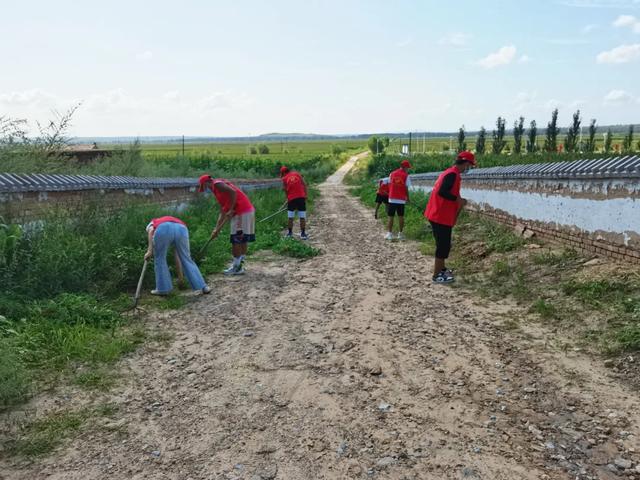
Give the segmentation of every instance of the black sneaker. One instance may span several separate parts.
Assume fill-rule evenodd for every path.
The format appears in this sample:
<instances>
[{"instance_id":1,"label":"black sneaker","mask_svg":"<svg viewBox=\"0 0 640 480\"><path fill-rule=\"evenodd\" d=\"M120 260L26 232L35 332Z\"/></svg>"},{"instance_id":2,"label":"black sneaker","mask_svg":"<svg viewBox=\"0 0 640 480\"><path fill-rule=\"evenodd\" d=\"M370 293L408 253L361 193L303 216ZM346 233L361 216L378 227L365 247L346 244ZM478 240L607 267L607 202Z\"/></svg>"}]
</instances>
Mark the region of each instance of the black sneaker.
<instances>
[{"instance_id":1,"label":"black sneaker","mask_svg":"<svg viewBox=\"0 0 640 480\"><path fill-rule=\"evenodd\" d=\"M432 277L433 284L434 283L443 284L453 283L455 280L453 276L445 271L441 271L436 275Z\"/></svg>"}]
</instances>

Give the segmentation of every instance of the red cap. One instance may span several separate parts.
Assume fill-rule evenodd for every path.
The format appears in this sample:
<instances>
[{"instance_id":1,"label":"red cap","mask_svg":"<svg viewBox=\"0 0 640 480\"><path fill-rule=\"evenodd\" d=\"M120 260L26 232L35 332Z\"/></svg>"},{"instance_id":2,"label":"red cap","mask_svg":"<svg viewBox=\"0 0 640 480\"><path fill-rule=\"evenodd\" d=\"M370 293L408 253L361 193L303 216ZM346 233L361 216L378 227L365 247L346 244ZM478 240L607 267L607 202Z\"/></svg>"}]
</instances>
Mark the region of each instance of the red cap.
<instances>
[{"instance_id":1,"label":"red cap","mask_svg":"<svg viewBox=\"0 0 640 480\"><path fill-rule=\"evenodd\" d=\"M475 156L472 152L468 151L461 151L457 156L457 160L463 160L468 162L472 164L473 166L477 166L477 164Z\"/></svg>"},{"instance_id":2,"label":"red cap","mask_svg":"<svg viewBox=\"0 0 640 480\"><path fill-rule=\"evenodd\" d=\"M400 165L401 165L402 169L403 168L411 169L412 167L409 161L407 160L403 160Z\"/></svg>"},{"instance_id":3,"label":"red cap","mask_svg":"<svg viewBox=\"0 0 640 480\"><path fill-rule=\"evenodd\" d=\"M283 165L280 169L280 175L282 176L287 173L289 172L289 171L288 167L284 166Z\"/></svg>"},{"instance_id":4,"label":"red cap","mask_svg":"<svg viewBox=\"0 0 640 480\"><path fill-rule=\"evenodd\" d=\"M204 192L206 188L206 184L212 179L211 175L202 175L199 179L198 183L199 183L198 193L199 192Z\"/></svg>"}]
</instances>

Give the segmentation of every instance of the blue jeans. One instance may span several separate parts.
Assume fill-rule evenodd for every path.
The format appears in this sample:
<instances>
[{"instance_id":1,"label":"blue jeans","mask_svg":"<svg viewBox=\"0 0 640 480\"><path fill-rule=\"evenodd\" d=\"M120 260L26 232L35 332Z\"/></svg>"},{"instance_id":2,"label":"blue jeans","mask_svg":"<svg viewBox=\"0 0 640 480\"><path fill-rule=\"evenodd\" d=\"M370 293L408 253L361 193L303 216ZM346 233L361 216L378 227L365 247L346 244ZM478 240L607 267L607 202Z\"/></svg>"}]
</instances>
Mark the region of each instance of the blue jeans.
<instances>
[{"instance_id":1,"label":"blue jeans","mask_svg":"<svg viewBox=\"0 0 640 480\"><path fill-rule=\"evenodd\" d=\"M206 284L202 275L198 267L190 257L190 250L188 229L183 225L171 222L167 222L161 224L155 232L153 239L154 260L156 284L156 289L162 293L169 293L172 289L172 281L167 262L167 253L169 248L173 243L183 268L184 273L193 290L201 290Z\"/></svg>"}]
</instances>

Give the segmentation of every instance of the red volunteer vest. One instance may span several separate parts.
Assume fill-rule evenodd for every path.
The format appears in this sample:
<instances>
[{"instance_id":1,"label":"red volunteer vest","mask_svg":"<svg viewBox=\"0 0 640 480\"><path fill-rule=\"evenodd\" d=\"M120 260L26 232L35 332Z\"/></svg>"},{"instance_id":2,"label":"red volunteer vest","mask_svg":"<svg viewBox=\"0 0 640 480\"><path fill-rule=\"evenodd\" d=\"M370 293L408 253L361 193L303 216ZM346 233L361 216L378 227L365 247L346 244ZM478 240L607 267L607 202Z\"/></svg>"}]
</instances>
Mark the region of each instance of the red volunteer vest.
<instances>
[{"instance_id":1,"label":"red volunteer vest","mask_svg":"<svg viewBox=\"0 0 640 480\"><path fill-rule=\"evenodd\" d=\"M229 212L231 205L231 194L220 190L216 188L216 184L223 183L232 188L236 193L235 215L240 215L254 211L254 208L246 194L236 186L230 182L222 179L214 179L212 182L212 191L222 210L225 213Z\"/></svg>"},{"instance_id":2,"label":"red volunteer vest","mask_svg":"<svg viewBox=\"0 0 640 480\"><path fill-rule=\"evenodd\" d=\"M389 184L385 184L381 179L379 182L379 185L377 193L379 195L385 196L389 196Z\"/></svg>"},{"instance_id":3,"label":"red volunteer vest","mask_svg":"<svg viewBox=\"0 0 640 480\"><path fill-rule=\"evenodd\" d=\"M458 211L458 202L443 198L438 193L445 176L451 173L456 173L456 178L451 193L457 197L460 195L461 177L459 171L454 166L441 173L437 180L431 193L429 201L425 210L424 215L428 220L439 224L453 227L456 222Z\"/></svg>"},{"instance_id":4,"label":"red volunteer vest","mask_svg":"<svg viewBox=\"0 0 640 480\"><path fill-rule=\"evenodd\" d=\"M298 198L306 198L306 196L303 179L299 173L293 171L286 174L283 178L283 185L287 196L287 200L291 201Z\"/></svg>"},{"instance_id":5,"label":"red volunteer vest","mask_svg":"<svg viewBox=\"0 0 640 480\"><path fill-rule=\"evenodd\" d=\"M408 173L401 168L399 168L391 173L389 177L389 200L399 200L408 201L408 190L406 185L406 181L408 177Z\"/></svg>"},{"instance_id":6,"label":"red volunteer vest","mask_svg":"<svg viewBox=\"0 0 640 480\"><path fill-rule=\"evenodd\" d=\"M186 226L186 224L181 220L175 217L169 216L165 216L157 218L151 220L154 230L158 230L157 229L161 224L169 222L177 223Z\"/></svg>"}]
</instances>

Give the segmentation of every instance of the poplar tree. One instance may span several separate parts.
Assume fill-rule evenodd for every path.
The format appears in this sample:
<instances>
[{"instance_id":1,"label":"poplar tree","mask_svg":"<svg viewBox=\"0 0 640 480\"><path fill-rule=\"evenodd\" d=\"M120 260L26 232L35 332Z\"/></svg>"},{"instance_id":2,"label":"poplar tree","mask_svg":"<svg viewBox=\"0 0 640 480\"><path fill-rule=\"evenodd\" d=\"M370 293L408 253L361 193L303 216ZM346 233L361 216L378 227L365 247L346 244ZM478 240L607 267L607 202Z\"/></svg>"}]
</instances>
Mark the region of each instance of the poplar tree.
<instances>
[{"instance_id":1,"label":"poplar tree","mask_svg":"<svg viewBox=\"0 0 640 480\"><path fill-rule=\"evenodd\" d=\"M496 122L496 130L492 131L493 142L492 145L492 152L495 154L500 154L506 145L506 141L504 140L505 132L506 120L499 116Z\"/></svg>"},{"instance_id":2,"label":"poplar tree","mask_svg":"<svg viewBox=\"0 0 640 480\"><path fill-rule=\"evenodd\" d=\"M604 151L607 155L611 150L612 138L613 137L611 129L609 128L606 134L604 145Z\"/></svg>"},{"instance_id":3,"label":"poplar tree","mask_svg":"<svg viewBox=\"0 0 640 480\"><path fill-rule=\"evenodd\" d=\"M530 129L529 127L528 137L526 145L526 149L528 153L535 153L537 150L537 125L535 120L530 121Z\"/></svg>"},{"instance_id":4,"label":"poplar tree","mask_svg":"<svg viewBox=\"0 0 640 480\"><path fill-rule=\"evenodd\" d=\"M567 153L571 153L577 151L581 120L580 115L580 110L577 110L573 115L573 120L571 126L568 128L566 137L564 143L564 148Z\"/></svg>"},{"instance_id":5,"label":"poplar tree","mask_svg":"<svg viewBox=\"0 0 640 480\"><path fill-rule=\"evenodd\" d=\"M465 129L464 125L462 125L459 130L457 140L457 152L459 153L466 150L467 145L465 141Z\"/></svg>"},{"instance_id":6,"label":"poplar tree","mask_svg":"<svg viewBox=\"0 0 640 480\"><path fill-rule=\"evenodd\" d=\"M622 148L623 153L627 154L632 152L633 146L634 126L632 123L629 127L627 135L624 136Z\"/></svg>"},{"instance_id":7,"label":"poplar tree","mask_svg":"<svg viewBox=\"0 0 640 480\"><path fill-rule=\"evenodd\" d=\"M552 117L550 122L548 122L545 141L544 146L544 150L548 152L557 152L557 138L560 130L557 126L558 109L556 108L552 113Z\"/></svg>"},{"instance_id":8,"label":"poplar tree","mask_svg":"<svg viewBox=\"0 0 640 480\"><path fill-rule=\"evenodd\" d=\"M476 139L475 151L477 155L481 155L485 153L486 141L486 129L483 127L481 127L478 136L477 141Z\"/></svg>"},{"instance_id":9,"label":"poplar tree","mask_svg":"<svg viewBox=\"0 0 640 480\"><path fill-rule=\"evenodd\" d=\"M593 153L595 150L596 144L595 137L597 132L596 121L595 119L592 119L590 124L589 127L589 138L586 145L586 151L589 153Z\"/></svg>"},{"instance_id":10,"label":"poplar tree","mask_svg":"<svg viewBox=\"0 0 640 480\"><path fill-rule=\"evenodd\" d=\"M522 141L524 133L525 128L524 127L524 117L520 116L518 120L514 122L514 150L513 148L514 153L518 155L521 154L522 148Z\"/></svg>"}]
</instances>

